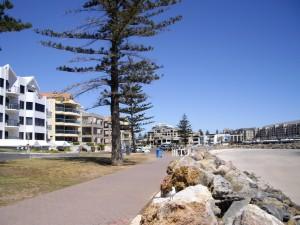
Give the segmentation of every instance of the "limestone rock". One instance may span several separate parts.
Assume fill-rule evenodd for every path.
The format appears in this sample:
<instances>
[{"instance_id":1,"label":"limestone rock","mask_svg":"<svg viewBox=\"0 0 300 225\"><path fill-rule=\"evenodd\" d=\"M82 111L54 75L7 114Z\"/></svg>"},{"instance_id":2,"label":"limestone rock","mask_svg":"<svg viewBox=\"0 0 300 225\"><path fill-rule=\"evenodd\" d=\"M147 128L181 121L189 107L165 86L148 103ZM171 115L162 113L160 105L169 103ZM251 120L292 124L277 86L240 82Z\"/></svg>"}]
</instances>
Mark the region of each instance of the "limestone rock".
<instances>
[{"instance_id":1,"label":"limestone rock","mask_svg":"<svg viewBox=\"0 0 300 225\"><path fill-rule=\"evenodd\" d=\"M209 186L209 185L212 181L213 177L211 176L205 171L199 168L191 166L190 167L186 166L182 166L177 168L176 168L173 174L172 179L173 184L177 192L182 190L187 187L199 184L201 184L205 186Z\"/></svg>"},{"instance_id":2,"label":"limestone rock","mask_svg":"<svg viewBox=\"0 0 300 225\"><path fill-rule=\"evenodd\" d=\"M273 216L267 213L255 205L250 204L245 207L240 215L234 219L233 224L234 225L284 225L283 223Z\"/></svg>"},{"instance_id":3,"label":"limestone rock","mask_svg":"<svg viewBox=\"0 0 300 225\"><path fill-rule=\"evenodd\" d=\"M215 173L217 170L217 166L216 162L214 158L206 158L206 159L199 161L200 167L205 170L210 171L208 172Z\"/></svg>"},{"instance_id":4,"label":"limestone rock","mask_svg":"<svg viewBox=\"0 0 300 225\"><path fill-rule=\"evenodd\" d=\"M131 222L130 225L140 225L141 217L141 215L137 215Z\"/></svg>"},{"instance_id":5,"label":"limestone rock","mask_svg":"<svg viewBox=\"0 0 300 225\"><path fill-rule=\"evenodd\" d=\"M187 224L192 225L217 225L218 223L216 218L213 212L214 205L214 201L210 193L207 188L201 185L197 185L195 186L187 187L187 188L175 194L173 198L163 198L166 200L160 201L161 200L154 201L146 208L142 216L140 225L183 225Z\"/></svg>"},{"instance_id":6,"label":"limestone rock","mask_svg":"<svg viewBox=\"0 0 300 225\"><path fill-rule=\"evenodd\" d=\"M191 157L189 156L185 156L179 159L171 161L167 168L167 174L172 175L176 169L183 166L190 167L199 167L199 163Z\"/></svg>"},{"instance_id":7,"label":"limestone rock","mask_svg":"<svg viewBox=\"0 0 300 225\"><path fill-rule=\"evenodd\" d=\"M236 169L233 165L231 161L227 162L226 163L219 166L215 172L215 174L219 174L219 175L223 176L231 170L235 170Z\"/></svg>"},{"instance_id":8,"label":"limestone rock","mask_svg":"<svg viewBox=\"0 0 300 225\"><path fill-rule=\"evenodd\" d=\"M242 212L244 207L248 205L250 201L250 198L239 201L236 201L231 204L229 208L224 215L223 218L222 218L225 225L232 225L233 221L236 217L240 216Z\"/></svg>"},{"instance_id":9,"label":"limestone rock","mask_svg":"<svg viewBox=\"0 0 300 225\"><path fill-rule=\"evenodd\" d=\"M251 193L251 187L252 187L255 185L251 186L251 184L255 184L255 182L250 179L247 175L236 169L237 170L231 170L225 174L224 178L230 182L234 191L236 192Z\"/></svg>"},{"instance_id":10,"label":"limestone rock","mask_svg":"<svg viewBox=\"0 0 300 225\"><path fill-rule=\"evenodd\" d=\"M215 175L213 179L212 185L211 186L212 196L217 199L221 197L223 198L224 196L232 193L233 192L232 189L231 183L226 180L226 179L219 175Z\"/></svg>"},{"instance_id":11,"label":"limestone rock","mask_svg":"<svg viewBox=\"0 0 300 225\"><path fill-rule=\"evenodd\" d=\"M172 160L169 164L167 168L167 171L166 171L168 175L169 175L173 174L175 167L177 164L179 160Z\"/></svg>"},{"instance_id":12,"label":"limestone rock","mask_svg":"<svg viewBox=\"0 0 300 225\"><path fill-rule=\"evenodd\" d=\"M197 161L203 160L205 156L205 153L203 149L202 151L200 150L196 151L195 151L190 155L191 157L192 158Z\"/></svg>"},{"instance_id":13,"label":"limestone rock","mask_svg":"<svg viewBox=\"0 0 300 225\"><path fill-rule=\"evenodd\" d=\"M166 197L168 193L172 191L173 184L172 181L172 177L171 175L167 175L163 180L160 187L161 192L161 196L164 197Z\"/></svg>"}]
</instances>

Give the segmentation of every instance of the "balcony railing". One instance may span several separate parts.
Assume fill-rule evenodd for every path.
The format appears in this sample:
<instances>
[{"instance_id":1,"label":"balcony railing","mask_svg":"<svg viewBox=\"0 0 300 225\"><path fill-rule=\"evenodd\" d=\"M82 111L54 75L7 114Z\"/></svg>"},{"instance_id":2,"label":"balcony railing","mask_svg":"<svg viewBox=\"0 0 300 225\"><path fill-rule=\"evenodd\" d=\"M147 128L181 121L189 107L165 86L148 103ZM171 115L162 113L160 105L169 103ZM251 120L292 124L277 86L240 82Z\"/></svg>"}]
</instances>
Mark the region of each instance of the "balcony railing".
<instances>
[{"instance_id":1,"label":"balcony railing","mask_svg":"<svg viewBox=\"0 0 300 225\"><path fill-rule=\"evenodd\" d=\"M99 126L103 126L103 123L98 123L93 121L83 120L82 119L82 124L85 125L92 125Z\"/></svg>"},{"instance_id":2,"label":"balcony railing","mask_svg":"<svg viewBox=\"0 0 300 225\"><path fill-rule=\"evenodd\" d=\"M13 109L18 110L19 108L19 104L15 103L11 103L7 105L6 108L9 109Z\"/></svg>"},{"instance_id":3,"label":"balcony railing","mask_svg":"<svg viewBox=\"0 0 300 225\"><path fill-rule=\"evenodd\" d=\"M56 130L56 133L61 134L79 134L79 132L75 130Z\"/></svg>"},{"instance_id":4,"label":"balcony railing","mask_svg":"<svg viewBox=\"0 0 300 225\"><path fill-rule=\"evenodd\" d=\"M78 114L80 113L80 111L72 108L57 107L56 106L56 111L70 112Z\"/></svg>"},{"instance_id":5,"label":"balcony railing","mask_svg":"<svg viewBox=\"0 0 300 225\"><path fill-rule=\"evenodd\" d=\"M17 87L11 87L6 90L8 92L6 93L18 94L19 92L19 88Z\"/></svg>"},{"instance_id":6,"label":"balcony railing","mask_svg":"<svg viewBox=\"0 0 300 225\"><path fill-rule=\"evenodd\" d=\"M52 112L51 112L47 110L47 115L48 119L50 117L52 117Z\"/></svg>"},{"instance_id":7,"label":"balcony railing","mask_svg":"<svg viewBox=\"0 0 300 225\"><path fill-rule=\"evenodd\" d=\"M71 123L80 124L80 121L73 119L68 119L60 118L56 118L56 122Z\"/></svg>"},{"instance_id":8,"label":"balcony railing","mask_svg":"<svg viewBox=\"0 0 300 225\"><path fill-rule=\"evenodd\" d=\"M19 137L15 136L6 136L5 139L19 139Z\"/></svg>"},{"instance_id":9,"label":"balcony railing","mask_svg":"<svg viewBox=\"0 0 300 225\"><path fill-rule=\"evenodd\" d=\"M19 126L19 121L17 120L10 119L5 121L6 126Z\"/></svg>"}]
</instances>

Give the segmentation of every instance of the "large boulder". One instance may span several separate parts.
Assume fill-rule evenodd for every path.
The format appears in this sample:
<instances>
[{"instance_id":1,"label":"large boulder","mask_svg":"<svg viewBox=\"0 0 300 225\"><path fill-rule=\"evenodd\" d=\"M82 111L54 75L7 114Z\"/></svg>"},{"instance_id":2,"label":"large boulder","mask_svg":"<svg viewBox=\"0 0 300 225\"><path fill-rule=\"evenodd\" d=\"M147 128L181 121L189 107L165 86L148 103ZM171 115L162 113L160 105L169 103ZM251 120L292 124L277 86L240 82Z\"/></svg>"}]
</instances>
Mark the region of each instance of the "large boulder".
<instances>
[{"instance_id":1,"label":"large boulder","mask_svg":"<svg viewBox=\"0 0 300 225\"><path fill-rule=\"evenodd\" d=\"M257 187L255 182L248 177L247 175L240 171L236 169L232 170L230 170L225 174L224 178L230 182L232 186L233 191L235 192L246 193L251 194L253 191L253 187Z\"/></svg>"},{"instance_id":2,"label":"large boulder","mask_svg":"<svg viewBox=\"0 0 300 225\"><path fill-rule=\"evenodd\" d=\"M160 186L161 193L161 197L165 197L169 194L168 193L172 191L173 184L172 180L172 176L171 175L167 175L163 180Z\"/></svg>"},{"instance_id":3,"label":"large boulder","mask_svg":"<svg viewBox=\"0 0 300 225\"><path fill-rule=\"evenodd\" d=\"M209 190L205 187L201 185L197 185L195 186L187 187L187 188L177 193L173 197L167 198L155 199L144 211L141 221L140 225L183 225L187 224L192 225L217 225L218 223L216 218L214 214L214 201Z\"/></svg>"},{"instance_id":4,"label":"large boulder","mask_svg":"<svg viewBox=\"0 0 300 225\"><path fill-rule=\"evenodd\" d=\"M255 205L249 204L242 210L241 214L236 217L233 222L233 225L284 225L282 222L275 217L267 213Z\"/></svg>"},{"instance_id":5,"label":"large boulder","mask_svg":"<svg viewBox=\"0 0 300 225\"><path fill-rule=\"evenodd\" d=\"M216 173L218 165L217 166L215 158L206 158L203 160L199 161L200 167L203 169L212 173Z\"/></svg>"},{"instance_id":6,"label":"large boulder","mask_svg":"<svg viewBox=\"0 0 300 225\"><path fill-rule=\"evenodd\" d=\"M230 160L229 162L226 162L218 167L214 173L218 175L224 176L227 173L231 170L236 170L236 166L235 168Z\"/></svg>"},{"instance_id":7,"label":"large boulder","mask_svg":"<svg viewBox=\"0 0 300 225\"><path fill-rule=\"evenodd\" d=\"M189 156L185 156L179 159L175 160L174 160L170 162L167 168L167 174L171 175L172 174L174 173L175 169L176 169L183 166L189 167L191 166L195 167L199 167L199 163L191 157Z\"/></svg>"},{"instance_id":8,"label":"large boulder","mask_svg":"<svg viewBox=\"0 0 300 225\"><path fill-rule=\"evenodd\" d=\"M192 158L197 161L203 160L204 159L206 154L205 155L205 150L196 150L198 151L194 151L190 156Z\"/></svg>"},{"instance_id":9,"label":"large boulder","mask_svg":"<svg viewBox=\"0 0 300 225\"><path fill-rule=\"evenodd\" d=\"M232 193L233 192L232 187L230 182L228 181L223 177L219 175L215 175L213 178L213 181L210 187L211 193L212 191L212 196L216 199L218 199Z\"/></svg>"},{"instance_id":10,"label":"large boulder","mask_svg":"<svg viewBox=\"0 0 300 225\"><path fill-rule=\"evenodd\" d=\"M201 184L205 186L209 186L213 180L213 176L204 170L193 166L183 166L176 168L172 176L172 181L176 191L180 191L187 187L192 186L199 184Z\"/></svg>"}]
</instances>

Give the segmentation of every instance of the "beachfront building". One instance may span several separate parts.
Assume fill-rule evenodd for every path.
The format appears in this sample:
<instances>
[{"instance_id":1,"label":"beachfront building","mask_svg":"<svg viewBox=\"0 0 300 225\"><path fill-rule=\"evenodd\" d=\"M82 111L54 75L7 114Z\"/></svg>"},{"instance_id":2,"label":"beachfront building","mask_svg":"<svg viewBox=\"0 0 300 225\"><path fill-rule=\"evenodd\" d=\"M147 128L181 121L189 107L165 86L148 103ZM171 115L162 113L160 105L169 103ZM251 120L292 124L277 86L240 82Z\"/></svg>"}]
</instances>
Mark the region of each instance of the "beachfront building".
<instances>
[{"instance_id":1,"label":"beachfront building","mask_svg":"<svg viewBox=\"0 0 300 225\"><path fill-rule=\"evenodd\" d=\"M203 145L204 143L204 137L203 133L197 132L193 132L192 136L191 137L191 141L190 141L192 145Z\"/></svg>"},{"instance_id":2,"label":"beachfront building","mask_svg":"<svg viewBox=\"0 0 300 225\"><path fill-rule=\"evenodd\" d=\"M243 142L249 142L253 141L256 135L257 131L257 129L255 128L244 128L242 129L243 131Z\"/></svg>"},{"instance_id":3,"label":"beachfront building","mask_svg":"<svg viewBox=\"0 0 300 225\"><path fill-rule=\"evenodd\" d=\"M74 100L71 94L67 93L43 93L41 94L47 98L47 104L48 116L47 121L48 141L52 143L59 143L63 141L73 143L77 143L80 141L81 119L81 108L80 104L75 101Z\"/></svg>"},{"instance_id":4,"label":"beachfront building","mask_svg":"<svg viewBox=\"0 0 300 225\"><path fill-rule=\"evenodd\" d=\"M147 143L152 145L171 144L179 144L180 137L179 136L178 129L170 125L160 123L151 128L153 129L147 133Z\"/></svg>"},{"instance_id":5,"label":"beachfront building","mask_svg":"<svg viewBox=\"0 0 300 225\"><path fill-rule=\"evenodd\" d=\"M94 145L104 145L104 123L105 117L101 116L97 114L93 113L82 112L81 115L81 138L80 142L83 143L90 143Z\"/></svg>"},{"instance_id":6,"label":"beachfront building","mask_svg":"<svg viewBox=\"0 0 300 225\"><path fill-rule=\"evenodd\" d=\"M300 120L294 120L296 121L292 121L274 124L268 125L258 129L255 139L257 141L300 141Z\"/></svg>"},{"instance_id":7,"label":"beachfront building","mask_svg":"<svg viewBox=\"0 0 300 225\"><path fill-rule=\"evenodd\" d=\"M0 68L0 146L5 147L23 147L29 145L47 146L46 139L46 98L40 95L40 91L37 82L33 76L23 77L17 76L9 64Z\"/></svg>"},{"instance_id":8,"label":"beachfront building","mask_svg":"<svg viewBox=\"0 0 300 225\"><path fill-rule=\"evenodd\" d=\"M112 132L111 117L109 116L105 117L104 118L103 129L104 147L105 151L111 151ZM129 123L121 120L120 122L121 130L121 144L122 148L130 147L132 143L131 140L131 134L129 128L128 130Z\"/></svg>"}]
</instances>

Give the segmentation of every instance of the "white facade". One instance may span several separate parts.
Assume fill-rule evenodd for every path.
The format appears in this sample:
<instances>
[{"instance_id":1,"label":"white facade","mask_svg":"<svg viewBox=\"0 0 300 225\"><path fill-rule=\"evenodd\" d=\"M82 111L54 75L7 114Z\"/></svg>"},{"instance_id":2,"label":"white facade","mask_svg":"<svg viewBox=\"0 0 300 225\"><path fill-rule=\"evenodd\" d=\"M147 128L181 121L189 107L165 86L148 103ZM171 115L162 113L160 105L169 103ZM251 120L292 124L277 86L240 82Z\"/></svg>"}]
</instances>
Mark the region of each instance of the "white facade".
<instances>
[{"instance_id":1,"label":"white facade","mask_svg":"<svg viewBox=\"0 0 300 225\"><path fill-rule=\"evenodd\" d=\"M0 68L0 146L16 147L30 145L46 145L46 98L39 95L39 87L34 77L18 77L9 65L6 65Z\"/></svg>"}]
</instances>

